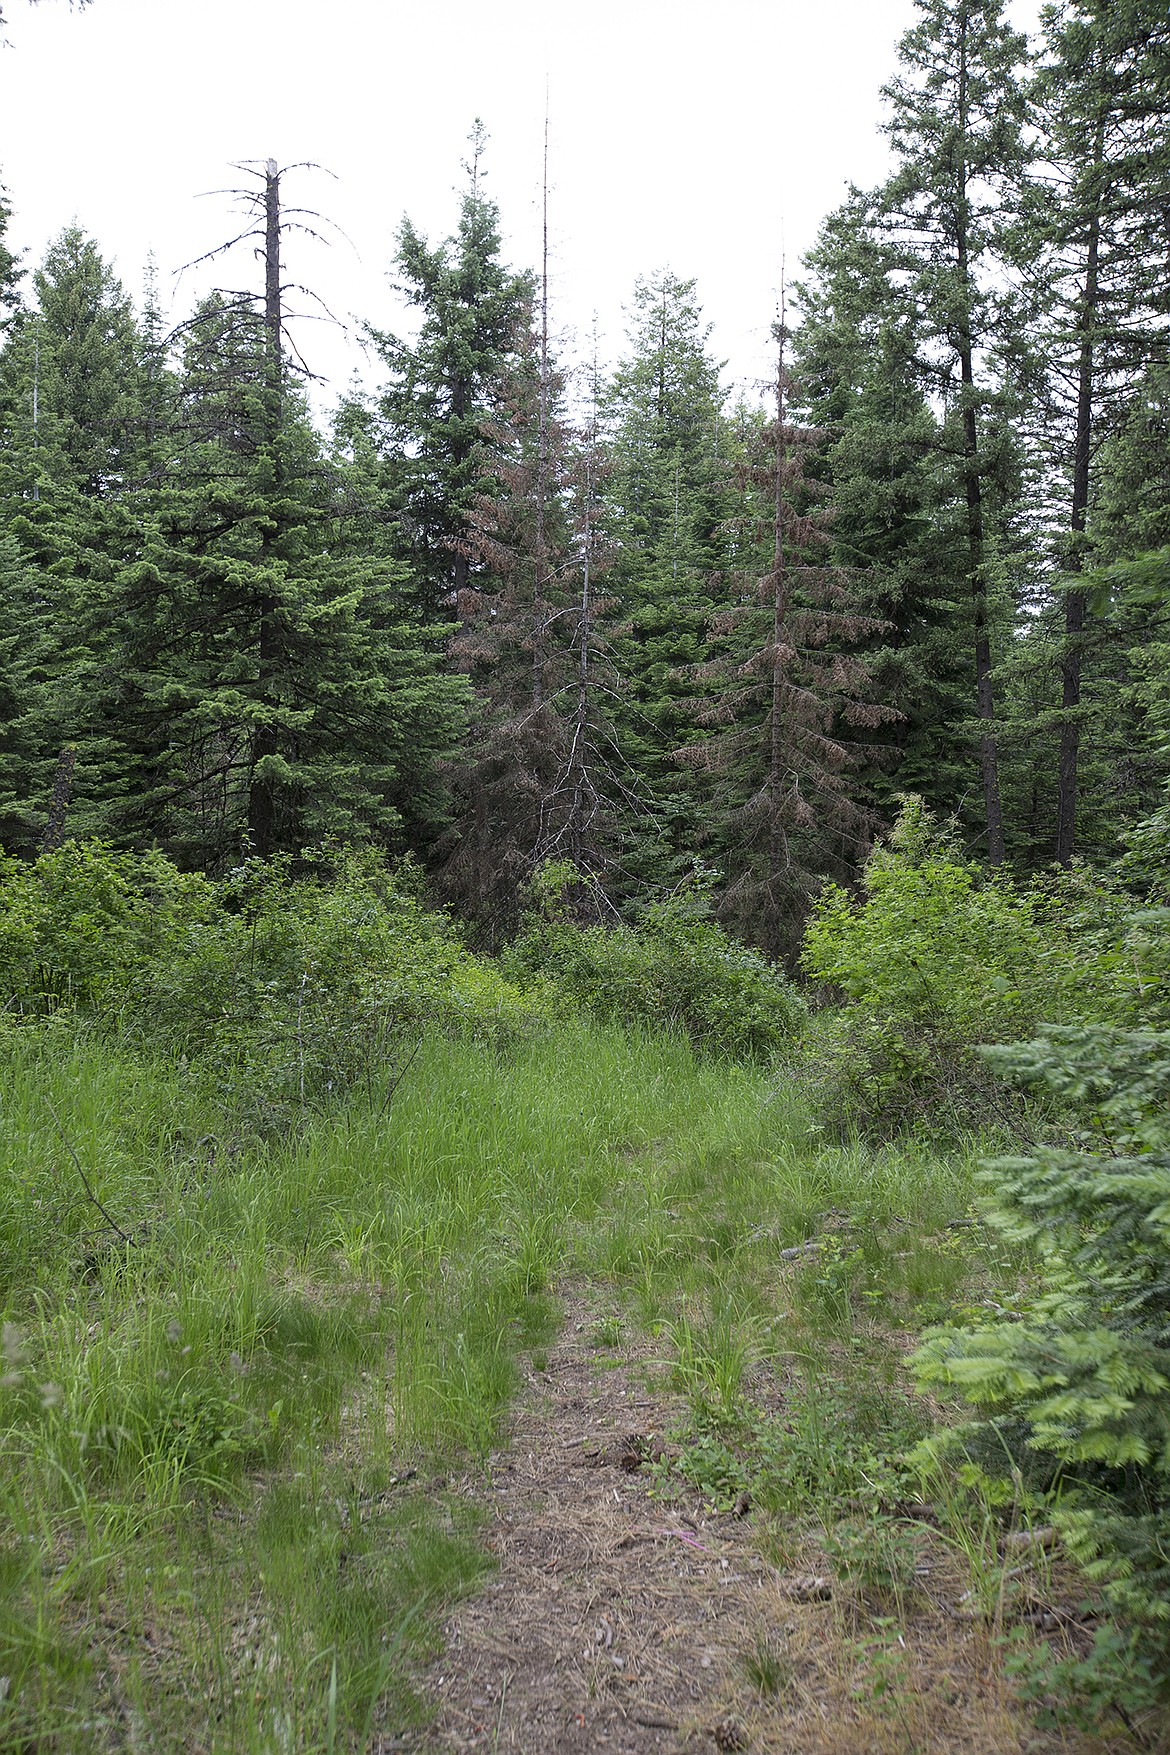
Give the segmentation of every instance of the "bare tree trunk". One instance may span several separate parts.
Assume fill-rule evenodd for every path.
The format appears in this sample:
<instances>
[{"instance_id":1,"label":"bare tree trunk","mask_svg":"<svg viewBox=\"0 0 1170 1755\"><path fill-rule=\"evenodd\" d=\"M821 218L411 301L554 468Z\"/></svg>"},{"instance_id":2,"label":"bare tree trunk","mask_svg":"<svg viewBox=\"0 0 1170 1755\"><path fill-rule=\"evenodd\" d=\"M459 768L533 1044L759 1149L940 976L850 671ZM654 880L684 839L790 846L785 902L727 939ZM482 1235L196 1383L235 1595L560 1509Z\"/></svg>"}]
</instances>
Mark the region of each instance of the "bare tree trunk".
<instances>
[{"instance_id":1,"label":"bare tree trunk","mask_svg":"<svg viewBox=\"0 0 1170 1755\"><path fill-rule=\"evenodd\" d=\"M53 790L40 850L43 855L55 851L63 844L65 837L65 824L71 800L77 749L72 745L66 745L60 750L55 776Z\"/></svg>"},{"instance_id":2,"label":"bare tree trunk","mask_svg":"<svg viewBox=\"0 0 1170 1755\"><path fill-rule=\"evenodd\" d=\"M280 175L275 161L268 159L265 169L265 436L273 473L272 489L279 492L281 472L279 452L282 409L282 319L280 245ZM279 752L276 724L261 719L255 727L252 742L248 805L248 831L253 854L267 859L276 848L276 808L275 781L264 765ZM281 653L278 599L266 593L259 602L258 655L258 698L261 708L273 698ZM271 534L266 530L262 539L261 552L263 564L270 559Z\"/></svg>"},{"instance_id":3,"label":"bare tree trunk","mask_svg":"<svg viewBox=\"0 0 1170 1755\"><path fill-rule=\"evenodd\" d=\"M539 414L538 427L538 453L535 486L536 494L536 535L533 574L533 704L537 709L543 704L545 676L545 623L547 583L546 519L549 467L549 367L548 299L548 150L549 120L546 100L542 196L542 258Z\"/></svg>"},{"instance_id":4,"label":"bare tree trunk","mask_svg":"<svg viewBox=\"0 0 1170 1755\"><path fill-rule=\"evenodd\" d=\"M787 849L781 811L781 799L785 778L783 708L784 669L781 658L788 604L788 582L786 544L785 464L787 457L785 427L785 343L787 336L782 293L780 319L774 331L779 348L776 387L776 412L777 424L774 499L774 543L772 576L773 620L771 654L771 698L769 714L768 847L768 898L765 909L766 930L777 940L767 947L774 954L778 947L778 926L771 920L783 870L787 864Z\"/></svg>"}]
</instances>

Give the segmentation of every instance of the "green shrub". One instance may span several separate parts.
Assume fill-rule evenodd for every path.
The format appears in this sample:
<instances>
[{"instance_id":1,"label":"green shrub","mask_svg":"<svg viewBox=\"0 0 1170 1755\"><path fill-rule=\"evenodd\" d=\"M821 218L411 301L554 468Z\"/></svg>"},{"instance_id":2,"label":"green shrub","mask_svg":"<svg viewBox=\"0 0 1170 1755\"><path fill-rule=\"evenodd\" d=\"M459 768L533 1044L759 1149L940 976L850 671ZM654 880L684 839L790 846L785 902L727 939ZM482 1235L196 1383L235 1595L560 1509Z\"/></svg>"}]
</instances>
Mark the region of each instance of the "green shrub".
<instances>
[{"instance_id":1,"label":"green shrub","mask_svg":"<svg viewBox=\"0 0 1170 1755\"><path fill-rule=\"evenodd\" d=\"M792 1039L803 1019L803 1003L783 974L754 951L734 941L706 913L705 904L673 899L647 911L639 925L579 926L567 920L531 919L503 959L504 969L525 983L541 976L553 982L574 1003L604 1021L681 1029L705 1052L744 1058L771 1056Z\"/></svg>"},{"instance_id":2,"label":"green shrub","mask_svg":"<svg viewBox=\"0 0 1170 1755\"><path fill-rule=\"evenodd\" d=\"M972 1326L936 1329L918 1352L915 1366L923 1383L949 1385L984 1413L980 1423L940 1441L949 1446L974 1437L988 1456L1022 1442L1024 1455L1041 1463L1055 1521L1071 1554L1098 1584L1124 1630L1136 1662L1170 1696L1170 1033L1068 1028L1051 1030L1023 1047L995 1049L989 1056L1003 1072L1053 1089L1084 1123L1085 1150L1036 1149L1030 1156L993 1160L982 1173L990 1196L989 1217L1010 1240L1030 1247L1040 1264L1037 1287L1012 1312ZM1104 1132L1106 1150L1088 1148Z\"/></svg>"},{"instance_id":3,"label":"green shrub","mask_svg":"<svg viewBox=\"0 0 1170 1755\"><path fill-rule=\"evenodd\" d=\"M146 969L172 956L190 931L217 918L220 911L213 886L201 877L180 873L162 854L128 855L97 842L69 843L29 865L0 854L0 1001L10 1012L43 1015L66 1003L91 1011L115 1010Z\"/></svg>"},{"instance_id":4,"label":"green shrub","mask_svg":"<svg viewBox=\"0 0 1170 1755\"><path fill-rule=\"evenodd\" d=\"M296 876L289 860L249 861L219 884L179 873L163 856L119 854L100 843L71 844L31 865L0 862L0 1002L12 1017L43 1017L63 1007L196 1065L231 1104L271 1129L362 1084L382 1101L405 1047L426 1030L440 1030L499 1043L545 1026L551 1017L547 997L537 986L528 991L467 951L446 918L423 907L410 874L392 874L372 853L312 854L318 875Z\"/></svg>"},{"instance_id":5,"label":"green shrub","mask_svg":"<svg viewBox=\"0 0 1170 1755\"><path fill-rule=\"evenodd\" d=\"M1157 994L1166 994L1167 935L1158 911L1139 912L1122 889L1081 868L1046 874L1024 887L965 858L916 798L907 800L887 845L874 849L859 898L832 884L821 894L807 929L801 964L809 975L845 996L846 1005L817 1019L799 1069L821 1121L837 1128L887 1132L909 1124L981 1126L995 1119L1004 1088L977 1052L981 1045L1024 1038L1042 1024L1089 1020L1122 1024L1146 1018Z\"/></svg>"}]
</instances>

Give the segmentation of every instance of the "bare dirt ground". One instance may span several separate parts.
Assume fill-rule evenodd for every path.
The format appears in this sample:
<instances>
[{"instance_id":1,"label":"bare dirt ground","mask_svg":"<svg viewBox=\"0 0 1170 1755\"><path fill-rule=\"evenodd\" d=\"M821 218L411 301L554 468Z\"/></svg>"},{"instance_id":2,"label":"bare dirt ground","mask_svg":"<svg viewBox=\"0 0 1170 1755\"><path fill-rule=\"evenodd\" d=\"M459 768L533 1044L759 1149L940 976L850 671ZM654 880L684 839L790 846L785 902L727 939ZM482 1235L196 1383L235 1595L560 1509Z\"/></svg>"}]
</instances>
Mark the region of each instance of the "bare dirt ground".
<instances>
[{"instance_id":1,"label":"bare dirt ground","mask_svg":"<svg viewBox=\"0 0 1170 1755\"><path fill-rule=\"evenodd\" d=\"M994 1640L962 1607L963 1580L924 1534L924 1588L903 1625L867 1645L874 1623L834 1585L823 1553L798 1541L773 1565L750 1506L740 1516L710 1512L698 1494L656 1496L653 1473L645 1467L684 1410L654 1340L633 1337L614 1350L597 1347L598 1308L580 1291L566 1296L564 1325L543 1371L532 1370L507 1450L494 1457L488 1479L465 1484L486 1505L497 1570L481 1594L461 1604L446 1624L446 1649L427 1679L437 1718L422 1746L432 1753L479 1750L654 1755L745 1749L780 1755L870 1755L874 1751L977 1755L1104 1751L1107 1744L1034 1729L1003 1686ZM775 1675L764 1689L750 1659L762 1646L776 1655Z\"/></svg>"}]
</instances>

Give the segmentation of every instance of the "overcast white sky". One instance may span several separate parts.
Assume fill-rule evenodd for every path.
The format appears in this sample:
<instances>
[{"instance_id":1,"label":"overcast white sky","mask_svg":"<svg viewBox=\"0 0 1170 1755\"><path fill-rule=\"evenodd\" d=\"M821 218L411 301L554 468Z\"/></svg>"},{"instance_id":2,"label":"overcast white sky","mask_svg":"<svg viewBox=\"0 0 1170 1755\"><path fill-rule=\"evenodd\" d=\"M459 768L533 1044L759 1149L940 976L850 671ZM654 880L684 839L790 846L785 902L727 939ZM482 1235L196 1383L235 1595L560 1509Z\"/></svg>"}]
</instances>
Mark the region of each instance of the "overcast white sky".
<instances>
[{"instance_id":1,"label":"overcast white sky","mask_svg":"<svg viewBox=\"0 0 1170 1755\"><path fill-rule=\"evenodd\" d=\"M338 315L395 329L404 319L388 283L396 228L405 213L435 241L454 227L468 129L479 114L490 132L486 189L500 205L506 257L516 268L539 264L541 155L547 78L550 113L551 288L556 326L585 353L595 311L607 355L620 351L634 279L663 266L693 277L731 383L768 374L767 340L784 251L790 273L850 181L868 185L884 173L879 87L895 70L895 42L915 18L914 0L734 0L687 5L677 0L590 0L590 4L527 0L329 0L98 0L78 15L61 0L7 0L8 46L0 51L0 173L14 208L11 242L37 260L51 236L74 219L93 235L136 297L152 249L177 319L207 284L252 285L257 268L241 250L233 264L172 280L175 269L233 232L229 201L200 193L236 184L233 159L317 160L337 177L298 172L285 197L321 211L349 235L328 249L305 239L289 249L288 275L312 286ZM331 379L326 399L342 389L361 356L325 324L302 325L300 343L311 365ZM1039 0L1012 0L1013 21L1032 29Z\"/></svg>"}]
</instances>

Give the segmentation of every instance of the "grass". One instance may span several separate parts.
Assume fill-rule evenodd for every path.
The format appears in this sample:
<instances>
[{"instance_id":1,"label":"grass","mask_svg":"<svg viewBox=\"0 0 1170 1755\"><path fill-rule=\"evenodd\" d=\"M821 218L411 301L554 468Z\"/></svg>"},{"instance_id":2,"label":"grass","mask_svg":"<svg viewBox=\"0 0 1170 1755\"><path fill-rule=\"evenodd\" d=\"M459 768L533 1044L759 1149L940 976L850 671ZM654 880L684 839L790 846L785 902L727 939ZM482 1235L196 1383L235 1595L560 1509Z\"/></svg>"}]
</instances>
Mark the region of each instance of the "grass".
<instances>
[{"instance_id":1,"label":"grass","mask_svg":"<svg viewBox=\"0 0 1170 1755\"><path fill-rule=\"evenodd\" d=\"M465 1500L446 1486L450 1470L484 1461L501 1438L522 1355L540 1364L555 1326L557 1278L578 1274L612 1285L611 1307L592 1340L614 1349L631 1321L659 1330L694 1413L678 1467L721 1504L747 1490L767 1520L813 1515L834 1532L840 1567L884 1615L908 1590L906 1542L841 1521L843 1502L875 1508L900 1489L895 1458L926 1418L907 1396L891 1331L947 1306L970 1272L969 1161L827 1145L763 1071L700 1062L681 1038L575 1024L502 1050L438 1038L425 1042L387 1113L360 1095L282 1140L235 1132L196 1073L55 1022L0 1034L0 1299L4 1315L0 1575L0 1748L100 1750L124 1741L156 1751L342 1750L410 1731L426 1712L412 1684L450 1602L481 1580L487 1561ZM783 1688L787 1660L764 1636L745 1669L761 1695ZM77 1166L126 1238L116 1235L87 1195ZM763 1395L767 1375L787 1386L781 1407Z\"/></svg>"}]
</instances>

